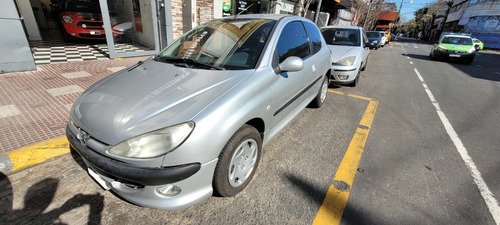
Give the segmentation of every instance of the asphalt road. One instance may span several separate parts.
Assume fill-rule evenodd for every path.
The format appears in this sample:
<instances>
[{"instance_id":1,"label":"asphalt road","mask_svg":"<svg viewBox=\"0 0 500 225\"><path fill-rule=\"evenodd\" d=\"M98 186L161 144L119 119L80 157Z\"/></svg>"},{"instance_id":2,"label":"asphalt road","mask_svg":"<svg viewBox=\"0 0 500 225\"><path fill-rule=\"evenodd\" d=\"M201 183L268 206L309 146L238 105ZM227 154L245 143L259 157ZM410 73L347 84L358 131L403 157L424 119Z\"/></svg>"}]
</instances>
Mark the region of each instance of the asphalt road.
<instances>
[{"instance_id":1,"label":"asphalt road","mask_svg":"<svg viewBox=\"0 0 500 225\"><path fill-rule=\"evenodd\" d=\"M110 192L103 190L88 176L80 158L68 154L10 174L0 186L0 212L0 220L10 224L50 224L55 223L80 224L313 224L325 199L333 197L327 193L345 160L347 150L354 146L360 149L361 158L355 169L354 181L343 190L349 193L345 206L342 199L333 199L334 206L343 210L340 224L498 224L493 215L499 216L497 199L500 194L500 156L499 145L500 109L498 97L500 93L500 54L481 52L472 65L428 60L430 45L409 39L402 39L380 49L371 51L367 68L362 74L358 87L330 86L326 104L320 109L306 109L265 147L257 173L250 185L240 194L231 198L212 197L201 203L181 211L165 211L140 207L126 202ZM370 127L364 144L354 141L371 101L378 102ZM464 149L470 160L463 160ZM473 176L474 167L480 173ZM492 195L485 195L485 187ZM332 208L326 208L326 212L334 212Z\"/></svg>"}]
</instances>

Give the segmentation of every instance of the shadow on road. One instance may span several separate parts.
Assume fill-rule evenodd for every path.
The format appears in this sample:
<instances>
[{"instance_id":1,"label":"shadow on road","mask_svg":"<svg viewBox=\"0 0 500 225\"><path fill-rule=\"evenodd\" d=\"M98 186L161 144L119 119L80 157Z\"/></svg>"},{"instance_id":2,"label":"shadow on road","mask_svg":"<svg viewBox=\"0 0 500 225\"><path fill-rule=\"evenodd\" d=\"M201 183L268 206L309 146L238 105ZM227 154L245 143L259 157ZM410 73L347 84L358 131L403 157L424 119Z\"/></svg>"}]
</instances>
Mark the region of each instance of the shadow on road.
<instances>
[{"instance_id":1,"label":"shadow on road","mask_svg":"<svg viewBox=\"0 0 500 225\"><path fill-rule=\"evenodd\" d=\"M60 180L52 178L47 178L31 186L26 193L24 197L24 208L20 209L13 209L13 190L9 178L4 174L0 172L0 220L8 224L64 224L59 217L63 214L77 208L88 205L90 210L88 216L87 224L101 224L101 218L104 205L104 197L99 194L91 195L78 194L74 196L57 209L47 210L53 200Z\"/></svg>"},{"instance_id":2,"label":"shadow on road","mask_svg":"<svg viewBox=\"0 0 500 225\"><path fill-rule=\"evenodd\" d=\"M342 219L341 224L365 224L378 225L377 221L380 218L376 218L368 212L364 212L361 208L348 203L345 207L344 212ZM301 178L293 174L286 174L285 176L291 184L300 189L307 198L312 198L319 208L322 205L324 200L326 191L318 189L318 188ZM339 199L338 201L344 201Z\"/></svg>"}]
</instances>

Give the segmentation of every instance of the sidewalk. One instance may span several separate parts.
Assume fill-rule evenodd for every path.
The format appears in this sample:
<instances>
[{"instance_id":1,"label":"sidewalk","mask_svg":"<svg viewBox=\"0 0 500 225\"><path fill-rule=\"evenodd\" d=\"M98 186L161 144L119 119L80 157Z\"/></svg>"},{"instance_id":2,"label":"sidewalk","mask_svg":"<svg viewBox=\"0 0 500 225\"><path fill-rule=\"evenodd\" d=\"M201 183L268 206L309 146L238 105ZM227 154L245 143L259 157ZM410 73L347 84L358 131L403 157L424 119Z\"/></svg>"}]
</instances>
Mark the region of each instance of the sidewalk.
<instances>
[{"instance_id":1,"label":"sidewalk","mask_svg":"<svg viewBox=\"0 0 500 225\"><path fill-rule=\"evenodd\" d=\"M69 152L68 143L64 136L66 124L68 120L68 113L72 104L81 93L97 81L115 72L130 66L148 57L134 57L136 58L94 60L90 61L63 63L37 66L37 71L20 72L0 74L0 172L7 173L39 162Z\"/></svg>"}]
</instances>

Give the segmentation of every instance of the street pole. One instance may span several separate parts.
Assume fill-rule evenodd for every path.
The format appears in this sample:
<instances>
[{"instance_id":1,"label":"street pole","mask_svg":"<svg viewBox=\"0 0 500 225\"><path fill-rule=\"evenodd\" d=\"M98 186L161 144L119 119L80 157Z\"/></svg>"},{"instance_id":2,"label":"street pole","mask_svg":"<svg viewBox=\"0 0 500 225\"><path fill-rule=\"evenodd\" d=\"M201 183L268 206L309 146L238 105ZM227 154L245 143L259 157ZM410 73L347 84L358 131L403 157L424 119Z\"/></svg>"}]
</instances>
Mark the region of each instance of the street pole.
<instances>
[{"instance_id":1,"label":"street pole","mask_svg":"<svg viewBox=\"0 0 500 225\"><path fill-rule=\"evenodd\" d=\"M322 1L323 0L319 0L315 15L314 23L317 24L320 12Z\"/></svg>"}]
</instances>

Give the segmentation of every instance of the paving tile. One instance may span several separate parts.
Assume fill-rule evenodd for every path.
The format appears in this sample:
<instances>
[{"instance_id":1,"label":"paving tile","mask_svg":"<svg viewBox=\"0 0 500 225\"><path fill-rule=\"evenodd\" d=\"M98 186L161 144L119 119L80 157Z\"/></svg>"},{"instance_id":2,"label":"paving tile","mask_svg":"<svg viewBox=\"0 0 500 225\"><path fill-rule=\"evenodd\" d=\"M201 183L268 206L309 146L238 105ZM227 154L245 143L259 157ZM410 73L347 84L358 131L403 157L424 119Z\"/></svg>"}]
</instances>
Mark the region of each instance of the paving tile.
<instances>
[{"instance_id":1,"label":"paving tile","mask_svg":"<svg viewBox=\"0 0 500 225\"><path fill-rule=\"evenodd\" d=\"M84 91L84 89L77 85L70 85L72 86L58 87L60 88L47 89L46 91L50 93L52 96L56 97L58 96L72 94L82 92Z\"/></svg>"},{"instance_id":2,"label":"paving tile","mask_svg":"<svg viewBox=\"0 0 500 225\"><path fill-rule=\"evenodd\" d=\"M6 105L4 106L0 106L0 118L4 118L13 116L20 115L21 113L17 108L15 105Z\"/></svg>"},{"instance_id":3,"label":"paving tile","mask_svg":"<svg viewBox=\"0 0 500 225\"><path fill-rule=\"evenodd\" d=\"M73 79L75 78L88 77L93 75L88 72L84 71L75 71L77 72L66 73L60 74L64 77L68 79Z\"/></svg>"},{"instance_id":4,"label":"paving tile","mask_svg":"<svg viewBox=\"0 0 500 225\"><path fill-rule=\"evenodd\" d=\"M111 67L109 68L106 69L113 72L117 72L121 70L127 68L125 67Z\"/></svg>"}]
</instances>

